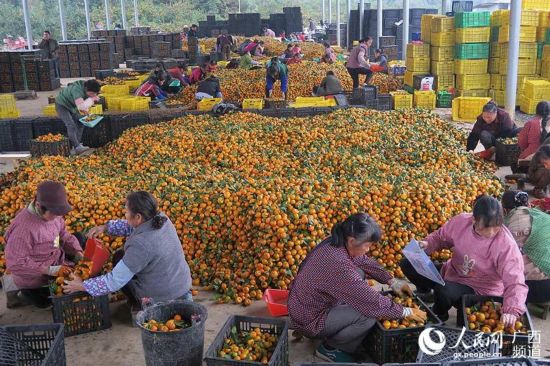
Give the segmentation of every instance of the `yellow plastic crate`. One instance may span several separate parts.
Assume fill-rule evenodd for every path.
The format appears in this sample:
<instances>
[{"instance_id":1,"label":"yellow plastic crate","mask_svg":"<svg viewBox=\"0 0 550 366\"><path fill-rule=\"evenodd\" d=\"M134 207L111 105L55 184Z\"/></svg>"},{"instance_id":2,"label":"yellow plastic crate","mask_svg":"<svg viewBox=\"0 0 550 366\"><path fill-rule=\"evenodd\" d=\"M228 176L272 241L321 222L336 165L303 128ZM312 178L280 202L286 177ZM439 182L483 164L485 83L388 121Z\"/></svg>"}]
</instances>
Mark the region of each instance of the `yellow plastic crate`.
<instances>
[{"instance_id":1,"label":"yellow plastic crate","mask_svg":"<svg viewBox=\"0 0 550 366\"><path fill-rule=\"evenodd\" d=\"M488 43L490 39L490 27L478 27L474 28L459 28L455 30L455 35L456 33L455 39L456 43Z\"/></svg>"},{"instance_id":2,"label":"yellow plastic crate","mask_svg":"<svg viewBox=\"0 0 550 366\"><path fill-rule=\"evenodd\" d=\"M453 31L454 29L454 17L440 16L432 18L431 23L431 28L432 32L442 32Z\"/></svg>"},{"instance_id":3,"label":"yellow plastic crate","mask_svg":"<svg viewBox=\"0 0 550 366\"><path fill-rule=\"evenodd\" d=\"M501 107L505 106L505 91L501 90L496 90L494 91L493 92L493 99L497 104L497 105Z\"/></svg>"},{"instance_id":4,"label":"yellow plastic crate","mask_svg":"<svg viewBox=\"0 0 550 366\"><path fill-rule=\"evenodd\" d=\"M127 97L127 96L116 95L106 94L101 95L105 98L106 106L106 108L110 111L120 111L120 101L123 99Z\"/></svg>"},{"instance_id":5,"label":"yellow plastic crate","mask_svg":"<svg viewBox=\"0 0 550 366\"><path fill-rule=\"evenodd\" d=\"M8 111L0 111L0 119L6 119L19 118L20 116L20 111L18 110L12 110Z\"/></svg>"},{"instance_id":6,"label":"yellow plastic crate","mask_svg":"<svg viewBox=\"0 0 550 366\"><path fill-rule=\"evenodd\" d=\"M488 69L488 59L484 59L482 60L455 60L455 73L460 75L461 74L483 74L487 73Z\"/></svg>"},{"instance_id":7,"label":"yellow plastic crate","mask_svg":"<svg viewBox=\"0 0 550 366\"><path fill-rule=\"evenodd\" d=\"M497 74L499 73L500 61L500 57L491 58L489 60L488 68L488 72L491 74Z\"/></svg>"},{"instance_id":8,"label":"yellow plastic crate","mask_svg":"<svg viewBox=\"0 0 550 366\"><path fill-rule=\"evenodd\" d=\"M105 85L101 87L101 93L104 94L117 95L121 96L125 96L129 94L129 89L128 85Z\"/></svg>"},{"instance_id":9,"label":"yellow plastic crate","mask_svg":"<svg viewBox=\"0 0 550 366\"><path fill-rule=\"evenodd\" d=\"M532 59L533 58L521 58L517 60L518 71L518 75L532 75L536 74L536 58ZM508 70L507 66L508 66L508 58L501 58L500 61L499 73L502 75L507 75Z\"/></svg>"},{"instance_id":10,"label":"yellow plastic crate","mask_svg":"<svg viewBox=\"0 0 550 366\"><path fill-rule=\"evenodd\" d=\"M431 74L436 75L450 74L454 74L454 61L432 61L431 64Z\"/></svg>"},{"instance_id":11,"label":"yellow plastic crate","mask_svg":"<svg viewBox=\"0 0 550 366\"><path fill-rule=\"evenodd\" d=\"M546 30L547 32L548 27L537 27L537 42L544 43L546 35Z\"/></svg>"},{"instance_id":12,"label":"yellow plastic crate","mask_svg":"<svg viewBox=\"0 0 550 366\"><path fill-rule=\"evenodd\" d=\"M421 20L421 40L427 43L431 43L432 24L432 20L437 17L441 17L439 15L433 14L423 14Z\"/></svg>"},{"instance_id":13,"label":"yellow plastic crate","mask_svg":"<svg viewBox=\"0 0 550 366\"><path fill-rule=\"evenodd\" d=\"M103 106L100 104L96 104L91 107L90 106L89 113L91 114L98 115L103 114Z\"/></svg>"},{"instance_id":14,"label":"yellow plastic crate","mask_svg":"<svg viewBox=\"0 0 550 366\"><path fill-rule=\"evenodd\" d=\"M443 47L450 47L455 45L455 32L440 32L438 33L432 33L431 36L431 44L432 46Z\"/></svg>"},{"instance_id":15,"label":"yellow plastic crate","mask_svg":"<svg viewBox=\"0 0 550 366\"><path fill-rule=\"evenodd\" d=\"M543 47L543 51L542 60L545 61L550 61L550 45L544 45Z\"/></svg>"},{"instance_id":16,"label":"yellow plastic crate","mask_svg":"<svg viewBox=\"0 0 550 366\"><path fill-rule=\"evenodd\" d=\"M503 10L498 9L500 10L495 10L495 11L491 13L490 23L491 27L498 27L502 25L502 19L501 15L503 11Z\"/></svg>"},{"instance_id":17,"label":"yellow plastic crate","mask_svg":"<svg viewBox=\"0 0 550 366\"><path fill-rule=\"evenodd\" d=\"M519 76L518 79L518 90L524 93L525 87L527 81L547 81L547 79L539 76ZM502 81L505 82L505 80Z\"/></svg>"},{"instance_id":18,"label":"yellow plastic crate","mask_svg":"<svg viewBox=\"0 0 550 366\"><path fill-rule=\"evenodd\" d=\"M537 59L537 43L527 43L521 42L519 49L519 58L530 58ZM508 56L509 43L502 43L500 47L500 55L499 57L503 58L507 58Z\"/></svg>"},{"instance_id":19,"label":"yellow plastic crate","mask_svg":"<svg viewBox=\"0 0 550 366\"><path fill-rule=\"evenodd\" d=\"M524 87L520 89L527 98L533 99L550 100L550 82L541 80L527 80L524 85Z\"/></svg>"},{"instance_id":20,"label":"yellow plastic crate","mask_svg":"<svg viewBox=\"0 0 550 366\"><path fill-rule=\"evenodd\" d=\"M428 57L407 57L406 64L407 70L413 72L418 72L429 73L430 69L430 58Z\"/></svg>"},{"instance_id":21,"label":"yellow plastic crate","mask_svg":"<svg viewBox=\"0 0 550 366\"><path fill-rule=\"evenodd\" d=\"M485 104L486 104L492 99L487 97L459 97L452 100L452 117L453 121L464 122L468 122L472 123L476 121L478 116L480 115Z\"/></svg>"},{"instance_id":22,"label":"yellow plastic crate","mask_svg":"<svg viewBox=\"0 0 550 366\"><path fill-rule=\"evenodd\" d=\"M498 42L492 42L490 45L490 55L489 57L493 58L500 57L501 52L500 45Z\"/></svg>"},{"instance_id":23,"label":"yellow plastic crate","mask_svg":"<svg viewBox=\"0 0 550 366\"><path fill-rule=\"evenodd\" d=\"M435 109L436 105L436 95L434 91L419 91L415 90L414 93L414 106L417 108L430 109Z\"/></svg>"},{"instance_id":24,"label":"yellow plastic crate","mask_svg":"<svg viewBox=\"0 0 550 366\"><path fill-rule=\"evenodd\" d=\"M456 90L456 96L461 97L489 97L490 93L488 89L473 89L471 90Z\"/></svg>"},{"instance_id":25,"label":"yellow plastic crate","mask_svg":"<svg viewBox=\"0 0 550 366\"><path fill-rule=\"evenodd\" d=\"M411 108L413 107L413 95L405 92L391 92L394 108L396 110Z\"/></svg>"},{"instance_id":26,"label":"yellow plastic crate","mask_svg":"<svg viewBox=\"0 0 550 366\"><path fill-rule=\"evenodd\" d=\"M550 79L550 60L543 60L542 63L541 71L541 75L542 77Z\"/></svg>"},{"instance_id":27,"label":"yellow plastic crate","mask_svg":"<svg viewBox=\"0 0 550 366\"><path fill-rule=\"evenodd\" d=\"M415 43L411 43L407 44L407 57L414 57L429 58L430 56L430 45L426 43L421 44Z\"/></svg>"},{"instance_id":28,"label":"yellow plastic crate","mask_svg":"<svg viewBox=\"0 0 550 366\"><path fill-rule=\"evenodd\" d=\"M455 87L455 75L437 75L434 79L434 89L438 91L443 90L447 90L456 88Z\"/></svg>"},{"instance_id":29,"label":"yellow plastic crate","mask_svg":"<svg viewBox=\"0 0 550 366\"><path fill-rule=\"evenodd\" d=\"M43 115L51 117L53 117L57 116L57 113L55 108L55 104L49 104L43 108Z\"/></svg>"},{"instance_id":30,"label":"yellow plastic crate","mask_svg":"<svg viewBox=\"0 0 550 366\"><path fill-rule=\"evenodd\" d=\"M131 79L125 81L125 85L127 85L129 89L130 90L138 88L142 83L143 82L139 79Z\"/></svg>"},{"instance_id":31,"label":"yellow plastic crate","mask_svg":"<svg viewBox=\"0 0 550 366\"><path fill-rule=\"evenodd\" d=\"M527 10L550 10L550 0L522 0L522 9Z\"/></svg>"},{"instance_id":32,"label":"yellow plastic crate","mask_svg":"<svg viewBox=\"0 0 550 366\"><path fill-rule=\"evenodd\" d=\"M536 105L543 100L538 99L534 99L528 98L525 95L521 94L519 96L519 100L520 110L525 113L530 114L535 114L536 112Z\"/></svg>"},{"instance_id":33,"label":"yellow plastic crate","mask_svg":"<svg viewBox=\"0 0 550 366\"><path fill-rule=\"evenodd\" d=\"M550 27L550 12L546 11L539 11L539 21L538 26L541 27L546 27L544 28Z\"/></svg>"},{"instance_id":34,"label":"yellow plastic crate","mask_svg":"<svg viewBox=\"0 0 550 366\"><path fill-rule=\"evenodd\" d=\"M521 26L533 26L535 27L539 25L539 12L535 10L523 10L521 14L521 18L520 23ZM510 23L510 10L502 10L501 25L504 26L508 26Z\"/></svg>"},{"instance_id":35,"label":"yellow plastic crate","mask_svg":"<svg viewBox=\"0 0 550 366\"><path fill-rule=\"evenodd\" d=\"M454 60L454 47L436 47L432 46L431 49L431 57L432 61L445 61Z\"/></svg>"},{"instance_id":36,"label":"yellow plastic crate","mask_svg":"<svg viewBox=\"0 0 550 366\"><path fill-rule=\"evenodd\" d=\"M139 97L135 96L137 97L132 97L124 98L120 100L120 111L139 111L148 110L149 108L150 98L144 97Z\"/></svg>"},{"instance_id":37,"label":"yellow plastic crate","mask_svg":"<svg viewBox=\"0 0 550 366\"><path fill-rule=\"evenodd\" d=\"M494 90L500 89L500 90L504 89L502 87L501 78L499 74L492 74L491 77L491 83L490 85L491 89L496 89Z\"/></svg>"},{"instance_id":38,"label":"yellow plastic crate","mask_svg":"<svg viewBox=\"0 0 550 366\"><path fill-rule=\"evenodd\" d=\"M419 75L425 75L428 73L426 72L415 72L408 70L405 72L404 79L404 84L409 86L413 86L414 80L414 76Z\"/></svg>"},{"instance_id":39,"label":"yellow plastic crate","mask_svg":"<svg viewBox=\"0 0 550 366\"><path fill-rule=\"evenodd\" d=\"M334 98L314 97L297 97L295 102L291 106L295 108L318 107L326 107L335 106L336 102Z\"/></svg>"},{"instance_id":40,"label":"yellow plastic crate","mask_svg":"<svg viewBox=\"0 0 550 366\"><path fill-rule=\"evenodd\" d=\"M536 74L539 75L541 74L542 66L542 60L538 59L536 65Z\"/></svg>"},{"instance_id":41,"label":"yellow plastic crate","mask_svg":"<svg viewBox=\"0 0 550 366\"><path fill-rule=\"evenodd\" d=\"M198 111L211 111L214 106L222 101L222 98L205 98L198 102L197 107Z\"/></svg>"},{"instance_id":42,"label":"yellow plastic crate","mask_svg":"<svg viewBox=\"0 0 550 366\"><path fill-rule=\"evenodd\" d=\"M242 104L242 108L243 110L252 109L263 109L264 107L264 100L262 99L244 99Z\"/></svg>"},{"instance_id":43,"label":"yellow plastic crate","mask_svg":"<svg viewBox=\"0 0 550 366\"><path fill-rule=\"evenodd\" d=\"M13 94L0 94L0 111L5 113L7 116L8 112L13 111L13 112L17 111L16 100Z\"/></svg>"},{"instance_id":44,"label":"yellow plastic crate","mask_svg":"<svg viewBox=\"0 0 550 366\"><path fill-rule=\"evenodd\" d=\"M520 42L537 42L537 27L529 26L520 26ZM499 31L499 43L509 42L509 26L502 26Z\"/></svg>"},{"instance_id":45,"label":"yellow plastic crate","mask_svg":"<svg viewBox=\"0 0 550 366\"><path fill-rule=\"evenodd\" d=\"M456 85L457 89L464 90L486 89L490 89L491 79L490 74L476 75L471 75L464 74L460 75L457 75L456 80Z\"/></svg>"}]
</instances>

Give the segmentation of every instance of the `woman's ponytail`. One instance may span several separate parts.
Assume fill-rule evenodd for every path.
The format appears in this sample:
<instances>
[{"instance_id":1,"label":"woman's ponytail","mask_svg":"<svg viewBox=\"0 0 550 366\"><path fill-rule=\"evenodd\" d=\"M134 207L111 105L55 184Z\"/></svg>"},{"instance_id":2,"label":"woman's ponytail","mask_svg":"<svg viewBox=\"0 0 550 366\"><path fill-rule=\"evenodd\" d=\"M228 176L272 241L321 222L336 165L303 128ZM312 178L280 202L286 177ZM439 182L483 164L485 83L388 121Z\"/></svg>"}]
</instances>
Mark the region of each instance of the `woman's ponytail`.
<instances>
[{"instance_id":1,"label":"woman's ponytail","mask_svg":"<svg viewBox=\"0 0 550 366\"><path fill-rule=\"evenodd\" d=\"M152 227L155 229L160 229L167 221L167 217L162 215L158 212L157 213L152 219Z\"/></svg>"},{"instance_id":2,"label":"woman's ponytail","mask_svg":"<svg viewBox=\"0 0 550 366\"><path fill-rule=\"evenodd\" d=\"M342 223L336 223L333 227L331 231L332 243L333 246L338 247L344 247L345 245L345 235Z\"/></svg>"}]
</instances>

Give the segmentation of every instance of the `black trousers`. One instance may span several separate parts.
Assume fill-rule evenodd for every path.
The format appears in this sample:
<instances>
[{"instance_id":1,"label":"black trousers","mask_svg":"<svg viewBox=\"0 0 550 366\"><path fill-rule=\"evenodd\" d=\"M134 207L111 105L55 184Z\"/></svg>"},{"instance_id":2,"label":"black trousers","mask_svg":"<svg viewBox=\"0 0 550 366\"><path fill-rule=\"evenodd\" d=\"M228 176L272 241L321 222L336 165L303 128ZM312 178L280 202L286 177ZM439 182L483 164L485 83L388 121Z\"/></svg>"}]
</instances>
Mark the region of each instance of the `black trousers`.
<instances>
[{"instance_id":1,"label":"black trousers","mask_svg":"<svg viewBox=\"0 0 550 366\"><path fill-rule=\"evenodd\" d=\"M434 290L434 303L433 310L436 314L436 315L445 317L448 315L448 311L454 306L455 308L460 309L462 296L466 294L475 294L475 291L471 287L451 281L446 281L445 286L439 284L428 279L417 272L408 260L405 258L399 263L404 274L417 288L418 292L427 292L432 289Z\"/></svg>"},{"instance_id":2,"label":"black trousers","mask_svg":"<svg viewBox=\"0 0 550 366\"><path fill-rule=\"evenodd\" d=\"M372 71L366 68L347 68L347 70L351 77L353 82L353 87L354 89L359 87L359 75L366 75L365 82L366 83L372 75Z\"/></svg>"},{"instance_id":3,"label":"black trousers","mask_svg":"<svg viewBox=\"0 0 550 366\"><path fill-rule=\"evenodd\" d=\"M482 131L479 136L479 139L482 145L487 149L491 148L491 147L495 146L497 137L498 138L512 138L517 136L521 130L521 129L523 129L518 127L506 133L504 133L498 136L496 136L492 134L488 131Z\"/></svg>"},{"instance_id":4,"label":"black trousers","mask_svg":"<svg viewBox=\"0 0 550 366\"><path fill-rule=\"evenodd\" d=\"M550 279L546 280L526 280L525 282L529 289L527 299L527 303L534 303L539 304L543 303L550 302Z\"/></svg>"},{"instance_id":5,"label":"black trousers","mask_svg":"<svg viewBox=\"0 0 550 366\"><path fill-rule=\"evenodd\" d=\"M40 288L28 289L20 289L21 293L25 298L29 302L37 307L41 308L45 308L51 305L49 287L38 287ZM79 242L83 250L85 249L87 238L81 233L75 233L74 235Z\"/></svg>"}]
</instances>

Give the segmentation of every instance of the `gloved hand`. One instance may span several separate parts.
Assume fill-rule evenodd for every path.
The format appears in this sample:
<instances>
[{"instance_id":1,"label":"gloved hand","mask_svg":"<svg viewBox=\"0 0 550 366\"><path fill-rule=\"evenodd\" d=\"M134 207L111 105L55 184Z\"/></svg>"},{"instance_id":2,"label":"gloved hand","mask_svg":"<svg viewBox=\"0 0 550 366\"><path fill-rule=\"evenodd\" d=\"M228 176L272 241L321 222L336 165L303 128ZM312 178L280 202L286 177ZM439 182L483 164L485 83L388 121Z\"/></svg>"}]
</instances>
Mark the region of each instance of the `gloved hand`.
<instances>
[{"instance_id":1,"label":"gloved hand","mask_svg":"<svg viewBox=\"0 0 550 366\"><path fill-rule=\"evenodd\" d=\"M58 273L62 267L61 265L56 265L58 266L49 266L48 268L47 275L52 277L56 277Z\"/></svg>"},{"instance_id":2,"label":"gloved hand","mask_svg":"<svg viewBox=\"0 0 550 366\"><path fill-rule=\"evenodd\" d=\"M410 311L410 315L406 316L407 319L412 321L425 323L427 319L427 313L419 309L413 308L406 308Z\"/></svg>"},{"instance_id":3,"label":"gloved hand","mask_svg":"<svg viewBox=\"0 0 550 366\"><path fill-rule=\"evenodd\" d=\"M405 297L405 294L409 296L413 296L413 292L409 285L405 281L397 279L393 279L390 285L390 287L394 293L401 297Z\"/></svg>"},{"instance_id":4,"label":"gloved hand","mask_svg":"<svg viewBox=\"0 0 550 366\"><path fill-rule=\"evenodd\" d=\"M516 315L504 313L501 317L500 321L504 324L505 328L511 327L515 327L514 326L517 319Z\"/></svg>"}]
</instances>

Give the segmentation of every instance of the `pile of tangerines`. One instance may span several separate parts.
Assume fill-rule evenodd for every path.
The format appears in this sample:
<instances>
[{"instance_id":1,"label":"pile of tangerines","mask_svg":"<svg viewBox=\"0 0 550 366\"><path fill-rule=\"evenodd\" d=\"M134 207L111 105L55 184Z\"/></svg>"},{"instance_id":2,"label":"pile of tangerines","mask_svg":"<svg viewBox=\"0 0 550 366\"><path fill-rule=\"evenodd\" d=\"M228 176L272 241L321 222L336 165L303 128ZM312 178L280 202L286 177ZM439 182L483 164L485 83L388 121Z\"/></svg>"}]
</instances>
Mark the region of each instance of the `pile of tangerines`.
<instances>
[{"instance_id":1,"label":"pile of tangerines","mask_svg":"<svg viewBox=\"0 0 550 366\"><path fill-rule=\"evenodd\" d=\"M38 184L48 178L65 183L73 210L64 219L71 232L82 232L110 220L124 217L125 196L132 190L147 190L158 198L161 210L167 214L175 226L192 272L193 284L217 291L220 302L238 302L244 305L261 298L265 288L287 288L309 250L329 234L332 226L354 212L367 212L379 222L384 231L383 240L372 247L371 255L397 277L403 276L398 264L402 248L413 238L421 239L458 213L470 210L471 203L480 193L499 194L502 188L498 180L492 178L492 166L478 160L463 150L464 133L429 112L411 110L384 112L360 109L347 109L329 114L306 118L276 119L248 113L238 113L216 118L207 115L187 116L165 123L144 126L127 131L116 141L88 157L68 158L55 156L28 160L16 170L13 183L0 192L0 232L4 232L16 213L33 198ZM125 244L122 238L101 238L114 251Z\"/></svg>"},{"instance_id":2,"label":"pile of tangerines","mask_svg":"<svg viewBox=\"0 0 550 366\"><path fill-rule=\"evenodd\" d=\"M191 324L182 319L181 315L175 314L173 317L164 322L152 319L144 323L143 322L143 327L153 332L173 332L190 327Z\"/></svg>"},{"instance_id":3,"label":"pile of tangerines","mask_svg":"<svg viewBox=\"0 0 550 366\"><path fill-rule=\"evenodd\" d=\"M60 134L55 134L49 133L45 135L42 135L36 138L35 141L40 142L59 142L65 140L66 138L64 135Z\"/></svg>"},{"instance_id":4,"label":"pile of tangerines","mask_svg":"<svg viewBox=\"0 0 550 366\"><path fill-rule=\"evenodd\" d=\"M236 327L233 327L230 336L225 339L222 349L218 351L218 357L239 361L240 360L258 362L262 364L268 364L275 349L278 341L278 336L262 330L259 328L255 328L250 331L237 331Z\"/></svg>"}]
</instances>

